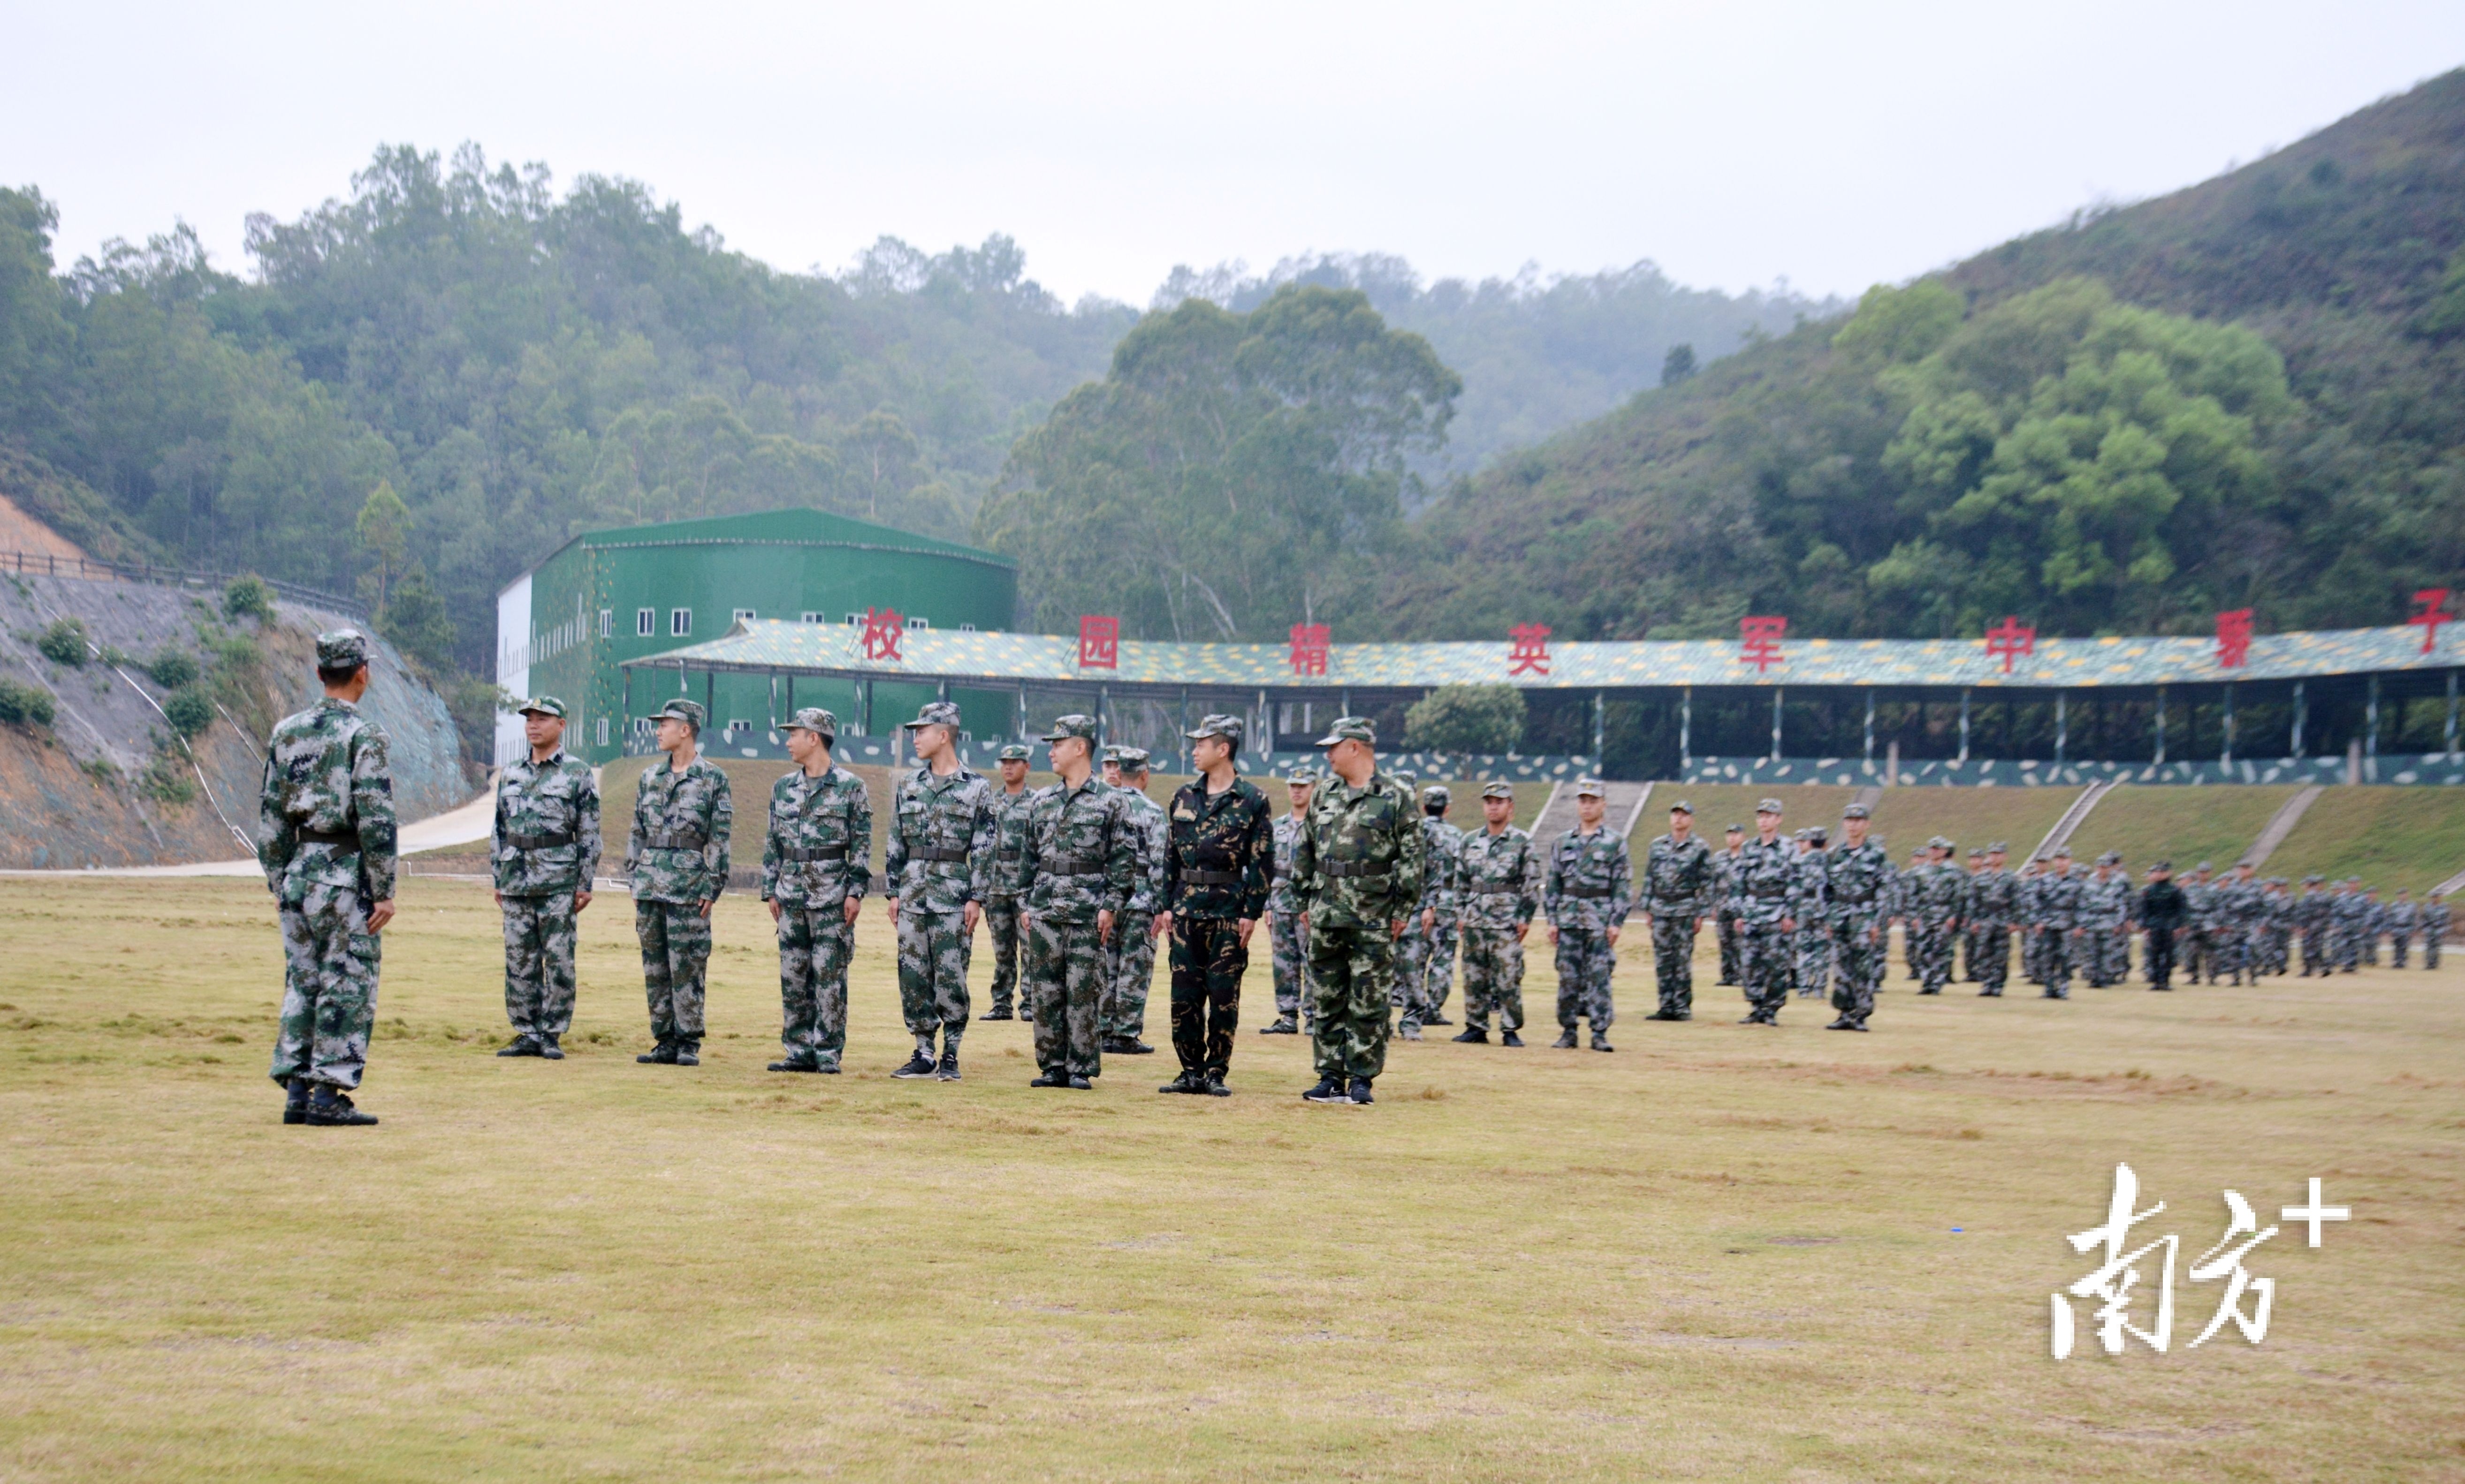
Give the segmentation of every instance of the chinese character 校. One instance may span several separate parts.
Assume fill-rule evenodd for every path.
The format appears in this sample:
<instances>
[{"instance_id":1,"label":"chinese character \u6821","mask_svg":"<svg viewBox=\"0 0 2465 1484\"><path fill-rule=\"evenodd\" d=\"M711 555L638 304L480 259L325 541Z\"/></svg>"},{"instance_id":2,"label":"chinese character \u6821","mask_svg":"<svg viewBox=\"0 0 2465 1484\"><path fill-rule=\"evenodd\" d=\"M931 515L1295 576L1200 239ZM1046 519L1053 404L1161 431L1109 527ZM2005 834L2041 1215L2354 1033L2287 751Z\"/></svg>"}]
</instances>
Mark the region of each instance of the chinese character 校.
<instances>
[{"instance_id":1,"label":"chinese character \u6821","mask_svg":"<svg viewBox=\"0 0 2465 1484\"><path fill-rule=\"evenodd\" d=\"M2427 654L2432 653L2437 630L2440 625L2456 621L2454 615L2447 611L2445 606L2450 594L2447 588L2427 588L2416 591L2412 598L2417 611L2409 619L2409 623L2422 625L2424 631L2421 653Z\"/></svg>"},{"instance_id":2,"label":"chinese character \u6821","mask_svg":"<svg viewBox=\"0 0 2465 1484\"><path fill-rule=\"evenodd\" d=\"M869 608L865 613L861 634L864 657L869 660L903 661L900 647L903 631L903 618L894 609Z\"/></svg>"},{"instance_id":3,"label":"chinese character \u6821","mask_svg":"<svg viewBox=\"0 0 2465 1484\"><path fill-rule=\"evenodd\" d=\"M2252 639L2253 609L2218 611L2215 616L2216 630L2216 663L2220 669L2241 668L2245 665Z\"/></svg>"},{"instance_id":4,"label":"chinese character \u6821","mask_svg":"<svg viewBox=\"0 0 2465 1484\"><path fill-rule=\"evenodd\" d=\"M1510 628L1510 676L1528 673L1546 676L1550 671L1550 660L1547 651L1547 640L1552 631L1548 626L1537 623L1524 623Z\"/></svg>"},{"instance_id":5,"label":"chinese character \u6821","mask_svg":"<svg viewBox=\"0 0 2465 1484\"><path fill-rule=\"evenodd\" d=\"M1118 669L1119 620L1116 616L1083 615L1079 621L1078 653L1077 662L1080 668Z\"/></svg>"},{"instance_id":6,"label":"chinese character \u6821","mask_svg":"<svg viewBox=\"0 0 2465 1484\"><path fill-rule=\"evenodd\" d=\"M1986 652L1989 659L2001 658L2003 674L2011 675L2015 657L2032 656L2036 634L2033 627L2020 625L2015 616L2008 616L1997 626L1988 631L1985 636Z\"/></svg>"},{"instance_id":7,"label":"chinese character \u6821","mask_svg":"<svg viewBox=\"0 0 2465 1484\"><path fill-rule=\"evenodd\" d=\"M1750 615L1740 619L1742 645L1741 662L1754 665L1761 674L1772 665L1785 663L1780 648L1788 621L1784 615Z\"/></svg>"},{"instance_id":8,"label":"chinese character \u6821","mask_svg":"<svg viewBox=\"0 0 2465 1484\"><path fill-rule=\"evenodd\" d=\"M1306 676L1322 676L1326 674L1330 644L1330 630L1326 624L1302 623L1292 626L1289 631L1290 642L1289 662L1293 674Z\"/></svg>"}]
</instances>

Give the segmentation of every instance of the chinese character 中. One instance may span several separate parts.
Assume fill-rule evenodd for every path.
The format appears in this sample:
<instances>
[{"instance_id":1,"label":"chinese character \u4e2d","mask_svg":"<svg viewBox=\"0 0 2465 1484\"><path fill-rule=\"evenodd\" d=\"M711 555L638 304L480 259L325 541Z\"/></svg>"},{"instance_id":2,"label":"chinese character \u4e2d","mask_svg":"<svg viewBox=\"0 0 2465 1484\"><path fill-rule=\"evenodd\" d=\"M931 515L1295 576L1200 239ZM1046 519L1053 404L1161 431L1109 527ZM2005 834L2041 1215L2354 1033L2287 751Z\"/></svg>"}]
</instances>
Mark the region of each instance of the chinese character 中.
<instances>
[{"instance_id":1,"label":"chinese character \u4e2d","mask_svg":"<svg viewBox=\"0 0 2465 1484\"><path fill-rule=\"evenodd\" d=\"M1988 659L2001 657L2003 674L2012 674L2015 657L2032 656L2036 633L2033 626L2021 626L2015 616L2008 616L1997 626L1985 634L1986 650Z\"/></svg>"},{"instance_id":2,"label":"chinese character \u4e2d","mask_svg":"<svg viewBox=\"0 0 2465 1484\"><path fill-rule=\"evenodd\" d=\"M2409 619L2409 623L2421 625L2425 631L2421 653L2426 654L2432 652L2438 626L2455 621L2455 615L2446 611L2445 606L2450 594L2447 588L2425 588L2412 595L2417 611Z\"/></svg>"},{"instance_id":3,"label":"chinese character \u4e2d","mask_svg":"<svg viewBox=\"0 0 2465 1484\"><path fill-rule=\"evenodd\" d=\"M1788 622L1785 615L1750 615L1741 619L1742 653L1739 661L1754 665L1761 674L1774 664L1784 663L1780 646Z\"/></svg>"},{"instance_id":4,"label":"chinese character \u4e2d","mask_svg":"<svg viewBox=\"0 0 2465 1484\"><path fill-rule=\"evenodd\" d=\"M2216 663L2220 669L2241 668L2245 665L2252 638L2254 609L2249 609L2217 612L2215 616L2216 633Z\"/></svg>"},{"instance_id":5,"label":"chinese character \u4e2d","mask_svg":"<svg viewBox=\"0 0 2465 1484\"><path fill-rule=\"evenodd\" d=\"M1307 676L1322 676L1326 675L1330 642L1330 631L1328 625L1304 623L1292 626L1289 631L1290 642L1289 661L1293 674Z\"/></svg>"},{"instance_id":6,"label":"chinese character \u4e2d","mask_svg":"<svg viewBox=\"0 0 2465 1484\"><path fill-rule=\"evenodd\" d=\"M2138 1194L2137 1175L2127 1163L2118 1163L2106 1224L2066 1238L2080 1254L2101 1245L2106 1250L2103 1264L2052 1297L2053 1355L2057 1360L2068 1358L2074 1346L2074 1320L2070 1297L2101 1299L2094 1315L2099 1341L2109 1354L2121 1354L2126 1336L2138 1339L2161 1354L2170 1344L2175 1264L2180 1239L2171 1233L2127 1251L2122 1245L2132 1227L2165 1209L2163 1202L2136 1214L2133 1209ZM2130 1322L2128 1311L2142 1279L2137 1264L2163 1249L2163 1262L2154 1326L2144 1329Z\"/></svg>"},{"instance_id":7,"label":"chinese character \u4e2d","mask_svg":"<svg viewBox=\"0 0 2465 1484\"><path fill-rule=\"evenodd\" d=\"M1086 615L1079 619L1078 664L1081 668L1118 669L1119 619L1113 616Z\"/></svg>"},{"instance_id":8,"label":"chinese character \u4e2d","mask_svg":"<svg viewBox=\"0 0 2465 1484\"><path fill-rule=\"evenodd\" d=\"M1550 658L1547 652L1547 640L1552 631L1548 626L1537 623L1519 624L1510 629L1510 676L1527 673L1547 676L1550 672Z\"/></svg>"},{"instance_id":9,"label":"chinese character \u4e2d","mask_svg":"<svg viewBox=\"0 0 2465 1484\"><path fill-rule=\"evenodd\" d=\"M900 647L903 631L903 619L895 609L867 608L861 632L864 656L869 660L902 661Z\"/></svg>"}]
</instances>

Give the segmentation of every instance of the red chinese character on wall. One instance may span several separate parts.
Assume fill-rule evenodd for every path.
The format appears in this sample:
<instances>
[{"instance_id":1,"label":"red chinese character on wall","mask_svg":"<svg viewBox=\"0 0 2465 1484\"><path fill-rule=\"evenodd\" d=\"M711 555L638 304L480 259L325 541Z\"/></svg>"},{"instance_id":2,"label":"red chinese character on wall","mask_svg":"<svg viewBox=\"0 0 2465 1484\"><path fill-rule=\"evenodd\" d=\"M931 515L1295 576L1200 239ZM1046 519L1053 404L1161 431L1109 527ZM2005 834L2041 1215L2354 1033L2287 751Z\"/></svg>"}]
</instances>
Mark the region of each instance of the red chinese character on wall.
<instances>
[{"instance_id":1,"label":"red chinese character on wall","mask_svg":"<svg viewBox=\"0 0 2465 1484\"><path fill-rule=\"evenodd\" d=\"M2243 668L2246 662L2253 635L2253 609L2218 611L2215 616L2217 648L2215 656L2218 667L2222 669Z\"/></svg>"},{"instance_id":2,"label":"red chinese character on wall","mask_svg":"<svg viewBox=\"0 0 2465 1484\"><path fill-rule=\"evenodd\" d=\"M1550 657L1547 652L1547 641L1552 631L1548 626L1537 623L1525 623L1510 628L1510 676L1528 673L1546 676L1550 672Z\"/></svg>"},{"instance_id":3,"label":"red chinese character on wall","mask_svg":"<svg viewBox=\"0 0 2465 1484\"><path fill-rule=\"evenodd\" d=\"M894 609L869 608L864 617L861 636L864 657L870 660L904 661L900 650L903 633L903 618Z\"/></svg>"},{"instance_id":4,"label":"red chinese character on wall","mask_svg":"<svg viewBox=\"0 0 2465 1484\"><path fill-rule=\"evenodd\" d=\"M1989 659L1999 657L2002 661L2002 672L2007 675L2012 674L2015 657L2032 656L2036 633L2033 627L2020 625L2015 616L2008 615L2003 621L1985 634L1986 651Z\"/></svg>"},{"instance_id":5,"label":"red chinese character on wall","mask_svg":"<svg viewBox=\"0 0 2465 1484\"><path fill-rule=\"evenodd\" d=\"M2427 654L2433 651L2437 630L2440 625L2456 621L2454 615L2447 611L2445 607L2451 591L2441 588L2425 588L2417 591L2412 597L2418 611L2408 621L2424 627L2424 636L2421 653Z\"/></svg>"},{"instance_id":6,"label":"red chinese character on wall","mask_svg":"<svg viewBox=\"0 0 2465 1484\"><path fill-rule=\"evenodd\" d=\"M1322 676L1326 674L1330 644L1330 629L1325 624L1295 624L1289 631L1290 641L1289 663L1293 674L1307 676Z\"/></svg>"},{"instance_id":7,"label":"red chinese character on wall","mask_svg":"<svg viewBox=\"0 0 2465 1484\"><path fill-rule=\"evenodd\" d=\"M1079 619L1078 654L1077 663L1080 668L1118 669L1119 619L1113 616L1084 615Z\"/></svg>"},{"instance_id":8,"label":"red chinese character on wall","mask_svg":"<svg viewBox=\"0 0 2465 1484\"><path fill-rule=\"evenodd\" d=\"M1755 665L1760 675L1773 665L1786 663L1781 652L1781 644L1788 622L1785 615L1750 615L1741 619L1742 653L1740 662Z\"/></svg>"}]
</instances>

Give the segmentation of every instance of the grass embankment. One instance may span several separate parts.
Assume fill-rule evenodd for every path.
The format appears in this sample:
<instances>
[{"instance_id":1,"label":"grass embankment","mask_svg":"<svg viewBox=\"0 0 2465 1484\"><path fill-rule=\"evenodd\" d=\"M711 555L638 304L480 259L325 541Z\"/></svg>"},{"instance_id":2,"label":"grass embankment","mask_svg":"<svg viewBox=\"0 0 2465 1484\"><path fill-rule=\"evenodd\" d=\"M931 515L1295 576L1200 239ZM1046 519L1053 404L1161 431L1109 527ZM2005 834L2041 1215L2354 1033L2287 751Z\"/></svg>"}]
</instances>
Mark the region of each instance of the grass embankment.
<instances>
[{"instance_id":1,"label":"grass embankment","mask_svg":"<svg viewBox=\"0 0 2465 1484\"><path fill-rule=\"evenodd\" d=\"M2154 861L2167 858L2178 871L2187 873L2205 859L2222 874L2258 838L2278 808L2298 790L2287 786L2125 786L2111 788L2099 802L2070 842L2076 858L2091 861L2106 851L2120 852L2135 882ZM2283 874L2282 851L2266 865L2269 875Z\"/></svg>"},{"instance_id":2,"label":"grass embankment","mask_svg":"<svg viewBox=\"0 0 2465 1484\"><path fill-rule=\"evenodd\" d=\"M644 1012L622 899L586 914L575 1053L564 1063L498 1060L500 931L482 887L414 877L390 932L366 1131L283 1128L264 1070L280 966L264 895L243 881L0 881L0 1475L13 1479L1155 1478L2455 1478L2465 1380L2454 1213L2465 1207L2465 967L2183 992L2080 991L2071 1004L1887 992L1871 1037L1822 1033L1822 1012L1792 1004L1777 1032L1734 1027L1735 991L1709 988L1692 1024L1647 1025L1644 956L1625 955L1618 1054L1399 1043L1372 1110L1305 1106L1307 1043L1242 1033L1228 1100L1156 1097L1168 1057L1113 1060L1094 1094L1031 1092L1026 1027L974 1027L964 1084L905 1084L884 919L860 926L849 1076L771 1076L778 1009L767 924L741 893L721 902L705 1067L637 1068ZM2047 1358L2048 1296L2089 1268L2062 1238L2102 1221L2117 1160L2132 1162L2189 1262L2223 1231L2230 1186L2271 1223L2315 1175L2355 1214L2312 1251L2290 1225L2249 1259L2280 1285L2267 1340L2186 1347L2215 1307L2218 1286L2181 1284L2172 1354ZM1526 1002L1550 1003L1544 947Z\"/></svg>"},{"instance_id":3,"label":"grass embankment","mask_svg":"<svg viewBox=\"0 0 2465 1484\"><path fill-rule=\"evenodd\" d=\"M2354 875L2381 888L2384 898L2401 886L2419 894L2465 870L2465 788L2382 786L2329 788L2316 801L2268 863L2269 873L2299 878L2314 872L2336 877Z\"/></svg>"}]
</instances>

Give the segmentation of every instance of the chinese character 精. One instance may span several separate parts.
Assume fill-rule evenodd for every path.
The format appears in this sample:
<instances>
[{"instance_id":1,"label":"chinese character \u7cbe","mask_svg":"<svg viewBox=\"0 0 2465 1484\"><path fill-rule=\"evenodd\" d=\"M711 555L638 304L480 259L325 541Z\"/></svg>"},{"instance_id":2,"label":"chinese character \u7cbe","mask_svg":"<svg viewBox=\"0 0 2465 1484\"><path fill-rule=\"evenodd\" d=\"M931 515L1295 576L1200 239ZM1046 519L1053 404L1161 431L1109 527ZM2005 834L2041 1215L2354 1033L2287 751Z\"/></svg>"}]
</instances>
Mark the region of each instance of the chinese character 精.
<instances>
[{"instance_id":1,"label":"chinese character \u7cbe","mask_svg":"<svg viewBox=\"0 0 2465 1484\"><path fill-rule=\"evenodd\" d=\"M1510 676L1527 673L1547 676L1550 672L1550 660L1547 651L1547 640L1552 631L1548 626L1537 623L1524 623L1510 628Z\"/></svg>"},{"instance_id":2,"label":"chinese character \u7cbe","mask_svg":"<svg viewBox=\"0 0 2465 1484\"><path fill-rule=\"evenodd\" d=\"M1289 662L1293 674L1307 676L1322 676L1326 675L1330 642L1330 631L1328 625L1304 623L1292 626L1289 631L1290 642Z\"/></svg>"},{"instance_id":3,"label":"chinese character \u7cbe","mask_svg":"<svg viewBox=\"0 0 2465 1484\"><path fill-rule=\"evenodd\" d=\"M1750 615L1740 619L1742 645L1741 662L1754 665L1761 674L1774 664L1785 663L1780 647L1788 621L1785 615Z\"/></svg>"},{"instance_id":4,"label":"chinese character \u7cbe","mask_svg":"<svg viewBox=\"0 0 2465 1484\"><path fill-rule=\"evenodd\" d=\"M2003 674L2011 674L2015 657L2032 656L2036 633L2033 627L2020 625L2015 616L2007 616L1998 626L1988 631L1985 636L1987 653L1989 659L2001 657Z\"/></svg>"},{"instance_id":5,"label":"chinese character \u7cbe","mask_svg":"<svg viewBox=\"0 0 2465 1484\"><path fill-rule=\"evenodd\" d=\"M900 647L903 632L903 619L895 609L869 608L865 613L861 635L864 657L869 660L902 661Z\"/></svg>"},{"instance_id":6,"label":"chinese character \u7cbe","mask_svg":"<svg viewBox=\"0 0 2465 1484\"><path fill-rule=\"evenodd\" d=\"M2222 669L2241 668L2245 665L2252 639L2254 610L2250 609L2218 611L2215 616L2217 648L2215 656L2218 667Z\"/></svg>"},{"instance_id":7,"label":"chinese character \u7cbe","mask_svg":"<svg viewBox=\"0 0 2465 1484\"><path fill-rule=\"evenodd\" d=\"M1077 662L1080 668L1118 669L1119 620L1116 616L1083 615L1079 621L1078 653Z\"/></svg>"}]
</instances>

